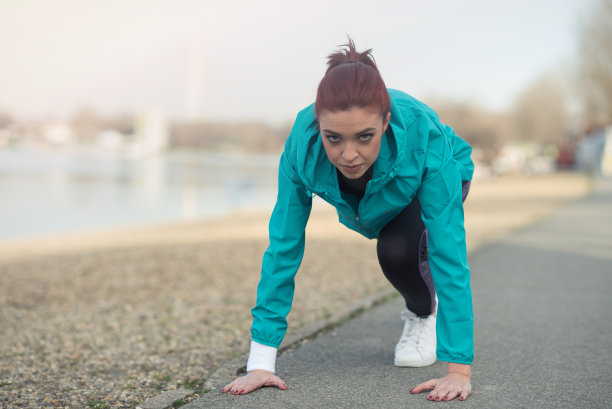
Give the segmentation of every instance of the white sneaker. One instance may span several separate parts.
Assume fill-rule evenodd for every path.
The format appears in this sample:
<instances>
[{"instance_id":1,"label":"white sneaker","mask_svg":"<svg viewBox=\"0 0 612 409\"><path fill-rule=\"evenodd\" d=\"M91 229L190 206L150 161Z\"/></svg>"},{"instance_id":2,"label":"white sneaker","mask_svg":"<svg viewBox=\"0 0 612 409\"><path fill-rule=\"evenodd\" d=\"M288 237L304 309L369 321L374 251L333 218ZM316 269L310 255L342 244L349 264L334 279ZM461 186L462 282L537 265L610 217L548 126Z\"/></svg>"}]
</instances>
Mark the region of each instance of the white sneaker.
<instances>
[{"instance_id":1,"label":"white sneaker","mask_svg":"<svg viewBox=\"0 0 612 409\"><path fill-rule=\"evenodd\" d=\"M420 367L432 365L436 360L436 315L432 314L425 318L420 318L415 314L407 309L401 312L401 317L405 322L403 332L396 346L395 351L394 365L404 367Z\"/></svg>"}]
</instances>

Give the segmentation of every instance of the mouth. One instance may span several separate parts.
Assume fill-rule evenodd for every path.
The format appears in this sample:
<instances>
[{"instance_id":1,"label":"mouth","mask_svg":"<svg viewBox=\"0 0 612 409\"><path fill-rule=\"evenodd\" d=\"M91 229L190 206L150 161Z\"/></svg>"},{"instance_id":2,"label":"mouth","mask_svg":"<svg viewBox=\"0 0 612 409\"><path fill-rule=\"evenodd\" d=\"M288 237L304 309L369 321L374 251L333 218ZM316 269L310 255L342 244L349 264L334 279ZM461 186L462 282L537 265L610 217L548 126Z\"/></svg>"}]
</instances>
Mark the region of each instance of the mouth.
<instances>
[{"instance_id":1,"label":"mouth","mask_svg":"<svg viewBox=\"0 0 612 409\"><path fill-rule=\"evenodd\" d=\"M349 166L345 165L341 165L341 166L346 172L351 173L357 173L362 166L362 164L357 164L359 165L353 165Z\"/></svg>"}]
</instances>

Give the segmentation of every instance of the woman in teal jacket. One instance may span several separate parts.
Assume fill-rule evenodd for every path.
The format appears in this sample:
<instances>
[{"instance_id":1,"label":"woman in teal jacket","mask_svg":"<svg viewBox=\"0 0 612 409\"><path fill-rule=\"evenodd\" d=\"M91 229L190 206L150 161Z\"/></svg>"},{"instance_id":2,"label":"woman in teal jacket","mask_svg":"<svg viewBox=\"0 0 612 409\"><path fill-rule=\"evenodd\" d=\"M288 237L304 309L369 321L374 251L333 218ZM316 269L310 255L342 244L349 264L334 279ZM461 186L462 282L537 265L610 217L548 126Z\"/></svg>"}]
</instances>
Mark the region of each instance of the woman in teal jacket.
<instances>
[{"instance_id":1,"label":"woman in teal jacket","mask_svg":"<svg viewBox=\"0 0 612 409\"><path fill-rule=\"evenodd\" d=\"M430 390L428 400L465 399L471 392L471 365L473 358L473 321L469 266L467 262L463 221L463 203L473 172L470 146L455 134L451 128L440 123L436 113L424 104L400 91L387 89L368 50L358 53L350 39L347 48L330 55L327 71L319 86L315 103L299 113L280 160L277 202L270 220L269 230L270 244L264 255L256 305L253 309L252 341L246 376L237 379L222 390L234 394L244 394L263 386L275 386L286 390L286 384L274 374L276 353L285 333L294 290L294 278L303 257L306 225L310 213L313 195L317 195L337 209L340 222L370 239L377 238L378 257L384 274L406 300L406 308L401 315L405 321L403 333L395 349L395 366L428 366L437 359L448 362L448 375L419 384L411 392Z\"/></svg>"}]
</instances>

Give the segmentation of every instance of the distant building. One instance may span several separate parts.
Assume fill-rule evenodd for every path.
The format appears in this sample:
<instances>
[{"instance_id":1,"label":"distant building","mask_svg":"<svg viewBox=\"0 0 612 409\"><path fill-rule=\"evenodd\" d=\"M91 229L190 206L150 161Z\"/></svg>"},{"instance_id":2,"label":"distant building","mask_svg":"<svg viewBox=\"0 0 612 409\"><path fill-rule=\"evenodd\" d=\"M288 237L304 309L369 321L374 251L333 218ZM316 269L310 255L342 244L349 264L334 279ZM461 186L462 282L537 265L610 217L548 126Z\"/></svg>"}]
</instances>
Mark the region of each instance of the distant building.
<instances>
[{"instance_id":1,"label":"distant building","mask_svg":"<svg viewBox=\"0 0 612 409\"><path fill-rule=\"evenodd\" d=\"M612 127L605 128L603 127L598 127L587 133L577 148L576 157L577 166L582 170L594 175L607 174L612 174Z\"/></svg>"},{"instance_id":2,"label":"distant building","mask_svg":"<svg viewBox=\"0 0 612 409\"><path fill-rule=\"evenodd\" d=\"M527 158L526 150L520 145L508 144L502 146L494 159L492 163L492 167L495 174L521 174L524 168Z\"/></svg>"},{"instance_id":3,"label":"distant building","mask_svg":"<svg viewBox=\"0 0 612 409\"><path fill-rule=\"evenodd\" d=\"M153 110L137 115L135 120L134 133L134 143L132 148L134 154L139 155L154 153L167 148L169 139L169 130L168 123L165 117L160 111Z\"/></svg>"},{"instance_id":4,"label":"distant building","mask_svg":"<svg viewBox=\"0 0 612 409\"><path fill-rule=\"evenodd\" d=\"M605 145L603 154L602 159L602 173L605 175L612 175L612 126L606 127L606 134Z\"/></svg>"},{"instance_id":5,"label":"distant building","mask_svg":"<svg viewBox=\"0 0 612 409\"><path fill-rule=\"evenodd\" d=\"M113 129L108 129L110 130L105 130L99 133L97 137L97 145L102 148L108 150L119 150L124 148L126 136L120 132Z\"/></svg>"},{"instance_id":6,"label":"distant building","mask_svg":"<svg viewBox=\"0 0 612 409\"><path fill-rule=\"evenodd\" d=\"M45 141L54 145L66 145L74 141L74 134L72 130L68 125L62 124L51 124L44 127L43 132L43 138Z\"/></svg>"},{"instance_id":7,"label":"distant building","mask_svg":"<svg viewBox=\"0 0 612 409\"><path fill-rule=\"evenodd\" d=\"M523 174L528 175L535 174L548 173L554 171L557 154L556 149L550 149L548 145L543 145L532 142L523 142L519 143L508 143L501 147L501 148L492 162L492 172L497 175L512 174L516 175Z\"/></svg>"},{"instance_id":8,"label":"distant building","mask_svg":"<svg viewBox=\"0 0 612 409\"><path fill-rule=\"evenodd\" d=\"M11 131L7 128L4 128L0 129L0 147L5 146L9 144L11 140Z\"/></svg>"}]
</instances>

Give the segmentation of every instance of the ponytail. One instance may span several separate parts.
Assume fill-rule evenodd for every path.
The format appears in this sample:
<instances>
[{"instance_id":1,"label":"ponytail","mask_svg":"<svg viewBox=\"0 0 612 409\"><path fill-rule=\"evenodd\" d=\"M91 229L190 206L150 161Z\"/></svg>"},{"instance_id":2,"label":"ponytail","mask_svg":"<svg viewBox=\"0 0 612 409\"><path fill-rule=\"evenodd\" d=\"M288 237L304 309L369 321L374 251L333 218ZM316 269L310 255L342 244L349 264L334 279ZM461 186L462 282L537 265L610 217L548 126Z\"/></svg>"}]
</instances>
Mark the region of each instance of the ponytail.
<instances>
[{"instance_id":1,"label":"ponytail","mask_svg":"<svg viewBox=\"0 0 612 409\"><path fill-rule=\"evenodd\" d=\"M359 53L350 37L347 44L341 46L346 48L338 50L328 56L328 67L325 75L318 86L315 104L315 114L318 120L320 113L325 110L333 112L338 111L348 110L354 107L363 108L371 108L379 111L384 118L390 109L390 99L386 88L372 55L372 48Z\"/></svg>"},{"instance_id":2,"label":"ponytail","mask_svg":"<svg viewBox=\"0 0 612 409\"><path fill-rule=\"evenodd\" d=\"M353 40L349 36L348 43L341 46L342 47L348 47L345 49L340 49L335 52L328 55L327 69L326 74L328 73L334 68L342 64L351 63L361 63L371 67L378 73L378 69L372 55L372 49L368 49L362 52L357 51Z\"/></svg>"}]
</instances>

